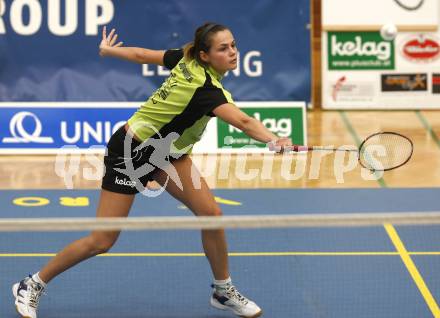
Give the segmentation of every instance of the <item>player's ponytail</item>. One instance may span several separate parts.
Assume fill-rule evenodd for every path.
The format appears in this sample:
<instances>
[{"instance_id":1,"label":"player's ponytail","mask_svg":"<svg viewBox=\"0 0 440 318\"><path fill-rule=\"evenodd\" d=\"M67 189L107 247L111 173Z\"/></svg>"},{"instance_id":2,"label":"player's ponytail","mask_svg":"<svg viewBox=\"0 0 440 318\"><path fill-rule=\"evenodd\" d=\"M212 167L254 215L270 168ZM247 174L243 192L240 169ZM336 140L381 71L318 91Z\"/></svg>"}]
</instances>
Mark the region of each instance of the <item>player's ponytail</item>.
<instances>
[{"instance_id":1,"label":"player's ponytail","mask_svg":"<svg viewBox=\"0 0 440 318\"><path fill-rule=\"evenodd\" d=\"M193 60L195 55L194 52L194 42L190 42L186 44L183 49L184 50L184 54L185 58L191 60L192 58Z\"/></svg>"}]
</instances>

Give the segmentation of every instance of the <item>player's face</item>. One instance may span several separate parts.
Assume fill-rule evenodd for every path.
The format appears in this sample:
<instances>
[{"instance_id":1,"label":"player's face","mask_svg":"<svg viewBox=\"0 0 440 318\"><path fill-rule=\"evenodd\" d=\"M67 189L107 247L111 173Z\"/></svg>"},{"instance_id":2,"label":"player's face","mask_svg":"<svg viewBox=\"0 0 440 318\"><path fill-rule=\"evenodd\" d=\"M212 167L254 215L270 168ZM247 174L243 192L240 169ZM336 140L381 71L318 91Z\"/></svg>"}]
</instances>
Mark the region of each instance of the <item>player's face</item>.
<instances>
[{"instance_id":1,"label":"player's face","mask_svg":"<svg viewBox=\"0 0 440 318\"><path fill-rule=\"evenodd\" d=\"M216 33L212 36L211 41L211 47L208 53L202 52L202 59L212 66L215 70L222 74L228 71L235 69L237 66L237 49L236 44L234 38L232 34L229 30L224 30Z\"/></svg>"}]
</instances>

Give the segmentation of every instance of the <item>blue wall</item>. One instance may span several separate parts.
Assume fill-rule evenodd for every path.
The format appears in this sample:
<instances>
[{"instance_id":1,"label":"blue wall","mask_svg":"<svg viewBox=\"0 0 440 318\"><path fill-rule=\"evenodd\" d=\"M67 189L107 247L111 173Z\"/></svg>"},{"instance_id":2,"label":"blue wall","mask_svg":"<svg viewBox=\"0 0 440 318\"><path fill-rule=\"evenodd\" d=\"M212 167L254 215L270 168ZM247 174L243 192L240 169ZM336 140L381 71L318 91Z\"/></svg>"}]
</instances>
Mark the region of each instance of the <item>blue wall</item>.
<instances>
[{"instance_id":1,"label":"blue wall","mask_svg":"<svg viewBox=\"0 0 440 318\"><path fill-rule=\"evenodd\" d=\"M151 66L143 70L142 66L118 60L99 58L98 47L102 25L116 28L125 45L163 49L180 47L191 40L196 27L207 21L214 21L229 26L234 33L241 55L239 75L230 73L224 80L225 87L231 91L235 100L310 100L310 41L307 26L309 22L309 0L225 0L221 1L207 0L127 0L123 1L101 0L80 0L71 2L77 6L77 14L69 7L66 13L65 1L61 0L60 10L47 9L47 0L31 1L32 6L20 7L18 1L6 0L4 9L0 8L0 101L143 101L160 85L165 75L158 76L157 67ZM68 35L55 35L58 16L61 26L67 21L73 21L74 27ZM142 72L155 74L147 76Z\"/></svg>"}]
</instances>

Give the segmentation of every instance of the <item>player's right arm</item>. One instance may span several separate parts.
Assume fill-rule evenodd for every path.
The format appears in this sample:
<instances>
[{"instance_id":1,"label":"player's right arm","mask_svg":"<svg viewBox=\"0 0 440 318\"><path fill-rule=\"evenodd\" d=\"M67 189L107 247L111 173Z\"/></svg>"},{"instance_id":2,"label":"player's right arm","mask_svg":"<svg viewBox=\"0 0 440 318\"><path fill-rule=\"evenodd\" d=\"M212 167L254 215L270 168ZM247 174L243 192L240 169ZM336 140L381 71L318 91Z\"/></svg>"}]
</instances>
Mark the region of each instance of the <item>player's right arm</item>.
<instances>
[{"instance_id":1,"label":"player's right arm","mask_svg":"<svg viewBox=\"0 0 440 318\"><path fill-rule=\"evenodd\" d=\"M280 138L267 129L261 122L254 118L241 111L238 107L230 103L226 103L217 107L213 111L214 115L215 115L222 120L243 131L247 135L252 138L261 142L266 143L273 142L275 146L283 147L286 146L290 146L293 144L289 138Z\"/></svg>"},{"instance_id":2,"label":"player's right arm","mask_svg":"<svg viewBox=\"0 0 440 318\"><path fill-rule=\"evenodd\" d=\"M118 36L113 28L108 36L105 25L102 32L102 40L99 46L99 52L100 56L105 57L112 57L126 60L132 62L142 64L151 64L164 65L163 59L165 52L164 50L154 50L137 47L123 47L123 42L116 43Z\"/></svg>"}]
</instances>

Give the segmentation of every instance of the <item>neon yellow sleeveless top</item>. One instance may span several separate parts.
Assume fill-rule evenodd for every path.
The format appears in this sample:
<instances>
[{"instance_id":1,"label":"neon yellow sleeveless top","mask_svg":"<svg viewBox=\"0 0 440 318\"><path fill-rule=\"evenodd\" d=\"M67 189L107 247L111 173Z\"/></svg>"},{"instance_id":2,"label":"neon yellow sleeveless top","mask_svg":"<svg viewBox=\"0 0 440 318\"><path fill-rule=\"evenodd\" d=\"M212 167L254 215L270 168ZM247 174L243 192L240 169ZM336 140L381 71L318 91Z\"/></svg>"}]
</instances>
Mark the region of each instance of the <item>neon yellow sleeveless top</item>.
<instances>
[{"instance_id":1,"label":"neon yellow sleeveless top","mask_svg":"<svg viewBox=\"0 0 440 318\"><path fill-rule=\"evenodd\" d=\"M171 70L171 74L162 85L133 115L128 121L130 128L142 142L150 138L164 138L171 133L177 133L172 152L190 153L194 144L199 141L209 120L214 116L212 112L216 107L226 103L233 103L231 94L223 88L221 82L222 76L210 67L206 69L195 60L186 60L183 56L183 49L165 51L164 60L164 65Z\"/></svg>"}]
</instances>

